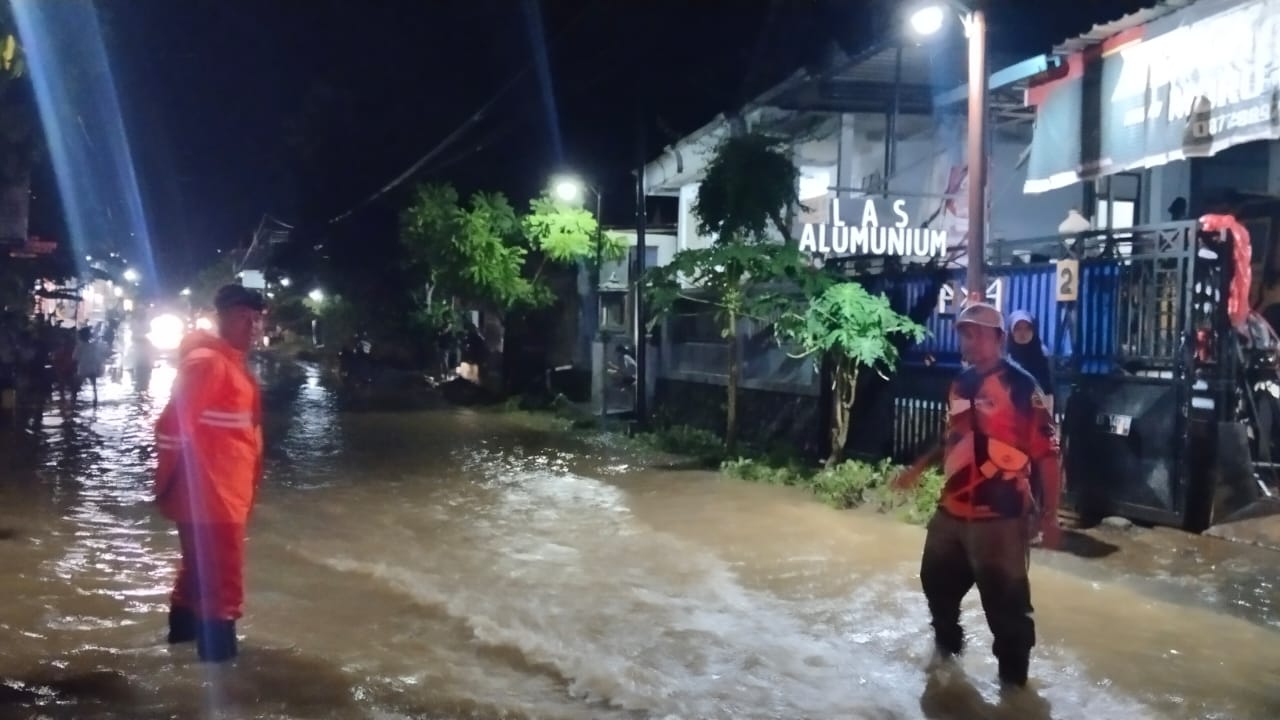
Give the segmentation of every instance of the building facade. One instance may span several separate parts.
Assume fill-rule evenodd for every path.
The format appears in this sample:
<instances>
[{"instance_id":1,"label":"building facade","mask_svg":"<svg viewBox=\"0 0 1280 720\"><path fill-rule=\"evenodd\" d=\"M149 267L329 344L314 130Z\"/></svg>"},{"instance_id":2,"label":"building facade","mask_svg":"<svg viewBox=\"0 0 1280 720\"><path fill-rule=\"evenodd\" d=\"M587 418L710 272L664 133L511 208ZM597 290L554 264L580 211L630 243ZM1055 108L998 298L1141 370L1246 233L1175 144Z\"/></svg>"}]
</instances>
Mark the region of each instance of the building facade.
<instances>
[{"instance_id":1,"label":"building facade","mask_svg":"<svg viewBox=\"0 0 1280 720\"><path fill-rule=\"evenodd\" d=\"M811 229L832 226L835 205L859 207L868 200L903 212L909 227L943 231L946 239L944 258L906 253L905 262L962 269L967 263L966 242L968 223L965 93L946 73L964 65L945 53L914 46L884 46L838 61L818 71L800 71L730 116L721 115L671 146L644 169L648 196L674 198L679 205L674 237L655 242L659 262L670 253L709 246L715 239L699 234L693 209L702 177L719 143L735 133L758 132L785 139L799 173L798 193L802 206L794 215L791 233L806 250L824 242L812 243ZM1021 95L1027 78L1048 65L1046 58L1035 58L997 72L991 82L988 238L1005 239L1053 235L1072 209L1081 209L1082 195L1069 187L1030 195L1022 192L1027 180L1026 154L1031 141L1031 117ZM759 439L790 436L805 443L819 435L821 382L812 361L794 358L776 342L768 328L744 321L738 332L743 416L763 421L745 432ZM664 319L650 372L655 377L656 412L695 418L695 423L717 428L728 371L729 350L717 324L704 307L691 304Z\"/></svg>"}]
</instances>

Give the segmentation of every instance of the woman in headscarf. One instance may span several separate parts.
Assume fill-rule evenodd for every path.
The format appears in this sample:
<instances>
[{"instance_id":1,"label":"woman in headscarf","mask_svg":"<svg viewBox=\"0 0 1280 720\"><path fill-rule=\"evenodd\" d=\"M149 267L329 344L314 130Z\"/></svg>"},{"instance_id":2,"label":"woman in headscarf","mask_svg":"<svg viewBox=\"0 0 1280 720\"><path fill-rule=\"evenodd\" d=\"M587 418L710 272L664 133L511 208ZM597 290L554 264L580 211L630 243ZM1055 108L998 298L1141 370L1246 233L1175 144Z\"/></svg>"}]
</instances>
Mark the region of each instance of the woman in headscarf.
<instances>
[{"instance_id":1,"label":"woman in headscarf","mask_svg":"<svg viewBox=\"0 0 1280 720\"><path fill-rule=\"evenodd\" d=\"M1008 352L1009 358L1026 370L1036 381L1051 404L1053 399L1054 391L1048 351L1040 339L1033 316L1028 311L1018 310L1009 316L1009 345ZM1052 405L1048 408L1052 414Z\"/></svg>"}]
</instances>

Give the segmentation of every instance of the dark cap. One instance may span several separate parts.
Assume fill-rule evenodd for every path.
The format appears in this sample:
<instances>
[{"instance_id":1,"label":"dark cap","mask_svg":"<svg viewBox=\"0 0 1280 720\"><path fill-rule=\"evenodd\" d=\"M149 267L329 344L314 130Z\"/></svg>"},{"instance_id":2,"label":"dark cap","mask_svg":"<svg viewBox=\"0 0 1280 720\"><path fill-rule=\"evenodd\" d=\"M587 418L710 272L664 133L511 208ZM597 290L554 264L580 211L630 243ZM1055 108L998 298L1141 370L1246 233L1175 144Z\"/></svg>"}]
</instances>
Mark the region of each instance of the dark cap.
<instances>
[{"instance_id":1,"label":"dark cap","mask_svg":"<svg viewBox=\"0 0 1280 720\"><path fill-rule=\"evenodd\" d=\"M223 312L236 307L245 307L260 312L266 310L266 303L262 295L256 291L244 287L238 284L228 284L220 288L215 295L214 302L215 307L218 312Z\"/></svg>"}]
</instances>

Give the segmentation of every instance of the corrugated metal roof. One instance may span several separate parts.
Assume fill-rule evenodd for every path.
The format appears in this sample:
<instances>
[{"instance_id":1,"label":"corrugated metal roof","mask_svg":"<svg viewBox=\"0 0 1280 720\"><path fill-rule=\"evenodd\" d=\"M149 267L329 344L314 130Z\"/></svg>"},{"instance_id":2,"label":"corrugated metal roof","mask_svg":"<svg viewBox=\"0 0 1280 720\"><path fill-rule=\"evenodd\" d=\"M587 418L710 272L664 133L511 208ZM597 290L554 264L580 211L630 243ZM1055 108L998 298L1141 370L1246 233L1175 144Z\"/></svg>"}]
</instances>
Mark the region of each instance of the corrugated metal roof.
<instances>
[{"instance_id":1,"label":"corrugated metal roof","mask_svg":"<svg viewBox=\"0 0 1280 720\"><path fill-rule=\"evenodd\" d=\"M1122 32L1169 15L1195 3L1198 0L1161 0L1151 7L1134 12L1112 21L1095 25L1090 31L1074 38L1068 39L1054 48L1056 54L1070 54L1097 45Z\"/></svg>"}]
</instances>

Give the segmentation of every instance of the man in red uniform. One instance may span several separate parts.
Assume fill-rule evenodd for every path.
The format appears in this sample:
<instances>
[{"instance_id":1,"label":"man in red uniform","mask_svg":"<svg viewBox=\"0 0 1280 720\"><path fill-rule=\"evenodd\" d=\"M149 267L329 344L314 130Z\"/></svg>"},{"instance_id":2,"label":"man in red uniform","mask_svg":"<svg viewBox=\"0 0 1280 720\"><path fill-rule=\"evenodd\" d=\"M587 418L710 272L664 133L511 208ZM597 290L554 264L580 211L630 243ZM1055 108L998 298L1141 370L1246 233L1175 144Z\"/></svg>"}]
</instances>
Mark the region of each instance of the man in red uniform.
<instances>
[{"instance_id":1,"label":"man in red uniform","mask_svg":"<svg viewBox=\"0 0 1280 720\"><path fill-rule=\"evenodd\" d=\"M168 642L173 643L196 641L199 659L216 663L234 658L238 650L234 624L242 615L245 531L261 478L262 450L260 391L246 364L246 354L260 334L265 304L260 294L238 285L226 285L214 297L218 316L218 335L197 330L186 337L179 349L180 362L172 395L157 424L156 437L159 458L155 482L156 501L166 517L176 522L183 556L171 599Z\"/></svg>"},{"instance_id":2,"label":"man in red uniform","mask_svg":"<svg viewBox=\"0 0 1280 720\"><path fill-rule=\"evenodd\" d=\"M962 355L969 366L951 383L944 464L946 481L936 514L929 523L920 572L923 589L930 608L938 656L945 659L960 654L965 643L960 621L961 600L976 583L994 640L993 651L999 663L999 677L1006 686L1025 687L1035 635L1028 577L1029 550L1034 532L1031 521L1038 525L1045 547L1056 547L1060 537L1057 516L1060 491L1057 432L1043 393L1029 374L1003 357L1004 319L996 307L976 303L962 310L956 321ZM898 486L914 485L924 467L934 459L928 455L898 478ZM1043 479L1043 507L1038 507L1029 482L1033 463Z\"/></svg>"}]
</instances>

